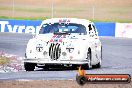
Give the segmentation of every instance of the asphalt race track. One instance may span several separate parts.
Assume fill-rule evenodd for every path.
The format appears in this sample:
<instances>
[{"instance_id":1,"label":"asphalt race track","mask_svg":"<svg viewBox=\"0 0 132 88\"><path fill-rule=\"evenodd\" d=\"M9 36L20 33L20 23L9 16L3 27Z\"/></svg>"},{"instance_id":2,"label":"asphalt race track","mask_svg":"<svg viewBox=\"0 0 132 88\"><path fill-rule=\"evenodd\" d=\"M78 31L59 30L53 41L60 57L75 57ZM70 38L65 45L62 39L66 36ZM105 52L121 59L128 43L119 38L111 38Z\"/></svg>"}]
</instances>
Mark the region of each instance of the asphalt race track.
<instances>
[{"instance_id":1,"label":"asphalt race track","mask_svg":"<svg viewBox=\"0 0 132 88\"><path fill-rule=\"evenodd\" d=\"M105 37L104 37L100 37L103 47L103 56L102 67L99 69L95 69L87 70L86 73L89 74L126 74L130 74L132 77L132 39L124 38ZM57 79L61 80L66 79L74 79L76 78L77 70L69 69L61 69L63 70L57 69L53 69L48 71L44 71L46 70L36 68L36 70L31 72L22 71L18 72L12 72L4 73L0 73L0 80L15 80L19 79L20 80L26 79L27 80L39 79L46 80L53 80ZM3 51L10 54L14 54L20 56L20 57L24 57L25 49L26 49L26 45L29 39L33 37L32 36L31 34L26 34L4 33L0 33L0 51Z\"/></svg>"}]
</instances>

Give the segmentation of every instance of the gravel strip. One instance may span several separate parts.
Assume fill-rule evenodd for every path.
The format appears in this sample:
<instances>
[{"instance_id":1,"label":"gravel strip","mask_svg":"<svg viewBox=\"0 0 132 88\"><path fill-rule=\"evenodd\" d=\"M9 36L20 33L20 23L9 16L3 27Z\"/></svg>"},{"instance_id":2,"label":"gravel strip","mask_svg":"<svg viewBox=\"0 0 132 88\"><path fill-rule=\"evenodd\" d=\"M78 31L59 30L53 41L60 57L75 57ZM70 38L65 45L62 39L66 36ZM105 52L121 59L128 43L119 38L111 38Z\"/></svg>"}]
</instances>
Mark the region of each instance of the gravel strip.
<instances>
[{"instance_id":1,"label":"gravel strip","mask_svg":"<svg viewBox=\"0 0 132 88\"><path fill-rule=\"evenodd\" d=\"M132 82L128 84L86 84L82 86L78 85L76 81L74 80L19 80L15 81L0 81L0 88L81 88L79 87L84 88L132 88Z\"/></svg>"}]
</instances>

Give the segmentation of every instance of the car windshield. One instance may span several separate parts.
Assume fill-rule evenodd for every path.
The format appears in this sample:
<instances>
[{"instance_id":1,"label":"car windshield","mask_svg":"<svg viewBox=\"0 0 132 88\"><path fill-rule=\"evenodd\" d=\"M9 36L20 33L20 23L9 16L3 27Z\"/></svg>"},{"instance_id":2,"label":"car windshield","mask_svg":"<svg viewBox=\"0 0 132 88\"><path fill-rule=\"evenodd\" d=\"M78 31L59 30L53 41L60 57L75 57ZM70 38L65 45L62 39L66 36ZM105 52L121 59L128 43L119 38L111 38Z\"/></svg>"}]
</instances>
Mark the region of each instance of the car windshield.
<instances>
[{"instance_id":1,"label":"car windshield","mask_svg":"<svg viewBox=\"0 0 132 88\"><path fill-rule=\"evenodd\" d=\"M81 24L70 23L66 24L62 23L61 24L59 23L55 23L53 24L43 24L39 32L39 34L53 33L56 34L64 34L65 33L66 34L77 33L81 35L86 35L87 34L86 29L86 27Z\"/></svg>"}]
</instances>

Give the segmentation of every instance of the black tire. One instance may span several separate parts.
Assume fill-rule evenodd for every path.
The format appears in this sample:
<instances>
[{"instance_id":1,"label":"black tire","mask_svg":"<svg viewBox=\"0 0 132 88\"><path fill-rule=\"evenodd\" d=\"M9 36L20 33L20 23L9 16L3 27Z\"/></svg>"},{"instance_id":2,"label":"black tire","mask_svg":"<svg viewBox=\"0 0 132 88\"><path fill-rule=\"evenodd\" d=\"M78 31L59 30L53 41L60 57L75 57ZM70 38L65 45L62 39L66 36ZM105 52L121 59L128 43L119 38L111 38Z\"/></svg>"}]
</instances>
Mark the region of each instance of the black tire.
<instances>
[{"instance_id":1,"label":"black tire","mask_svg":"<svg viewBox=\"0 0 132 88\"><path fill-rule=\"evenodd\" d=\"M87 59L91 60L90 61L90 65L92 66L91 61L92 57L92 53L90 48L89 47L87 54ZM89 65L85 65L84 69L89 70L90 69ZM83 67L83 66L82 65L82 67Z\"/></svg>"},{"instance_id":2,"label":"black tire","mask_svg":"<svg viewBox=\"0 0 132 88\"><path fill-rule=\"evenodd\" d=\"M101 68L101 61L97 64L92 66L94 68ZM101 47L101 59L102 61L102 45Z\"/></svg>"},{"instance_id":3,"label":"black tire","mask_svg":"<svg viewBox=\"0 0 132 88\"><path fill-rule=\"evenodd\" d=\"M94 65L92 65L92 68L101 68L101 66L100 61L98 64Z\"/></svg>"},{"instance_id":4,"label":"black tire","mask_svg":"<svg viewBox=\"0 0 132 88\"><path fill-rule=\"evenodd\" d=\"M46 71L50 70L49 69L49 66L47 66L49 65L45 66L42 68Z\"/></svg>"},{"instance_id":5,"label":"black tire","mask_svg":"<svg viewBox=\"0 0 132 88\"><path fill-rule=\"evenodd\" d=\"M72 70L78 70L79 66L75 65L72 65Z\"/></svg>"},{"instance_id":6,"label":"black tire","mask_svg":"<svg viewBox=\"0 0 132 88\"><path fill-rule=\"evenodd\" d=\"M101 61L97 64L97 66L95 67L100 68L101 68ZM102 52L102 45L101 48L101 60L103 59Z\"/></svg>"},{"instance_id":7,"label":"black tire","mask_svg":"<svg viewBox=\"0 0 132 88\"><path fill-rule=\"evenodd\" d=\"M101 45L101 61L103 58L102 50L103 51L102 46Z\"/></svg>"},{"instance_id":8,"label":"black tire","mask_svg":"<svg viewBox=\"0 0 132 88\"><path fill-rule=\"evenodd\" d=\"M96 66L96 68L101 68L101 66L100 61Z\"/></svg>"},{"instance_id":9,"label":"black tire","mask_svg":"<svg viewBox=\"0 0 132 88\"><path fill-rule=\"evenodd\" d=\"M25 61L24 66L25 70L28 71L34 71L35 68L35 64L33 63L26 63Z\"/></svg>"},{"instance_id":10,"label":"black tire","mask_svg":"<svg viewBox=\"0 0 132 88\"><path fill-rule=\"evenodd\" d=\"M96 65L97 68L101 68L101 61ZM101 60L103 59L102 52L102 45L101 48Z\"/></svg>"}]
</instances>

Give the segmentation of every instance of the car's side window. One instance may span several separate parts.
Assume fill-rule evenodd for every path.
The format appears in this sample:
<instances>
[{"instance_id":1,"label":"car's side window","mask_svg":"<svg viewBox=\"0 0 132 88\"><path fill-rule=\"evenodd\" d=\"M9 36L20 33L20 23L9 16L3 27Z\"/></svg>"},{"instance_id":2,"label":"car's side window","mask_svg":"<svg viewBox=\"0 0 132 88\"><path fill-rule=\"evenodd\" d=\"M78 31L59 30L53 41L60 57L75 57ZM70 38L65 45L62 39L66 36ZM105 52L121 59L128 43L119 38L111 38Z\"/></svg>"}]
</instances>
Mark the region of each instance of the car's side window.
<instances>
[{"instance_id":1,"label":"car's side window","mask_svg":"<svg viewBox=\"0 0 132 88\"><path fill-rule=\"evenodd\" d=\"M95 34L95 36L99 36L97 34L97 31L94 25L91 26L93 27Z\"/></svg>"},{"instance_id":2,"label":"car's side window","mask_svg":"<svg viewBox=\"0 0 132 88\"><path fill-rule=\"evenodd\" d=\"M92 24L90 24L88 25L89 29L89 33L90 37L94 37L96 34L96 33L95 29L94 29Z\"/></svg>"}]
</instances>

